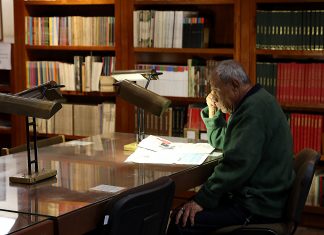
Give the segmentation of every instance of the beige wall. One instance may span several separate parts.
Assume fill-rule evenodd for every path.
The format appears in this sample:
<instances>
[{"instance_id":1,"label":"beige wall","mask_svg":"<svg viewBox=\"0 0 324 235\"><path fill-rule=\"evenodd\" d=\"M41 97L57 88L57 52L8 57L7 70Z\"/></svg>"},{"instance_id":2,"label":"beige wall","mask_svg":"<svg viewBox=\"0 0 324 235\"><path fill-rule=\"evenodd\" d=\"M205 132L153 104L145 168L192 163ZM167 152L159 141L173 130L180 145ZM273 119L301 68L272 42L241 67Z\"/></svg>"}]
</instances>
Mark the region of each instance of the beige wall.
<instances>
[{"instance_id":1,"label":"beige wall","mask_svg":"<svg viewBox=\"0 0 324 235\"><path fill-rule=\"evenodd\" d=\"M14 41L14 25L13 6L13 1L16 1L14 0L1 0L2 6L2 20L3 34L4 38L3 42L13 43Z\"/></svg>"}]
</instances>

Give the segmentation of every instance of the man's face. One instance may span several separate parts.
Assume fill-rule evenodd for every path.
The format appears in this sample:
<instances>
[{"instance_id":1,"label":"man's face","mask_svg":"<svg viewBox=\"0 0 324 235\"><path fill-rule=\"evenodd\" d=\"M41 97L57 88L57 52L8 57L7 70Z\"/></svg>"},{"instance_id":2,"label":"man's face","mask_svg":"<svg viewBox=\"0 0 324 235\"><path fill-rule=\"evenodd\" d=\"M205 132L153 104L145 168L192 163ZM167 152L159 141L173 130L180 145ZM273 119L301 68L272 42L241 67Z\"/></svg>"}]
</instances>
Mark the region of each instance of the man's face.
<instances>
[{"instance_id":1,"label":"man's face","mask_svg":"<svg viewBox=\"0 0 324 235\"><path fill-rule=\"evenodd\" d=\"M217 107L224 113L232 113L234 110L234 105L235 95L234 88L231 82L225 83L221 81L217 76L216 79L214 79L210 82L212 93L216 102Z\"/></svg>"}]
</instances>

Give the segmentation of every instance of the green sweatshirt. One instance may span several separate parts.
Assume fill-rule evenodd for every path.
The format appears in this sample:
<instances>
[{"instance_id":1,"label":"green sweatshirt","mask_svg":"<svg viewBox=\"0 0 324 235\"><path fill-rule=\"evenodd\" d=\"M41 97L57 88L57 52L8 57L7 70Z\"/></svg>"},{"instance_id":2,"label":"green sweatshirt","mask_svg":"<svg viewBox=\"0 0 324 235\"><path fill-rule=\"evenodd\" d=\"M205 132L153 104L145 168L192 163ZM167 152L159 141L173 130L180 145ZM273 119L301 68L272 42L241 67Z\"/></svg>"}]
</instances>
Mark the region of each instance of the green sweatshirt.
<instances>
[{"instance_id":1,"label":"green sweatshirt","mask_svg":"<svg viewBox=\"0 0 324 235\"><path fill-rule=\"evenodd\" d=\"M244 207L254 214L277 218L282 217L285 204L287 200L289 190L295 176L293 169L293 148L291 132L286 118L282 110L273 96L257 85L250 90L230 117L227 123L224 118L224 114L219 110L213 118L208 118L208 107L204 108L201 114L207 128L207 134L209 142L212 146L223 150L223 161L215 167L212 174L201 188L195 197L194 200L204 208L212 209L218 206L220 198L226 195L230 195Z\"/></svg>"}]
</instances>

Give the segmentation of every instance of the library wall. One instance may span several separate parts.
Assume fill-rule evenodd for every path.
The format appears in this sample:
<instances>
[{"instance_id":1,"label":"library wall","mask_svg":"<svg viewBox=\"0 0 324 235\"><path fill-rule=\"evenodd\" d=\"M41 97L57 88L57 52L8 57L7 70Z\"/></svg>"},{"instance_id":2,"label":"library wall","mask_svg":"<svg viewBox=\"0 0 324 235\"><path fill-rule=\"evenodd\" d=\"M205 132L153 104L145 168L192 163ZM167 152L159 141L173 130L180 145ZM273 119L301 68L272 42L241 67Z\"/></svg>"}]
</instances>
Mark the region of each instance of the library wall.
<instances>
[{"instance_id":1,"label":"library wall","mask_svg":"<svg viewBox=\"0 0 324 235\"><path fill-rule=\"evenodd\" d=\"M12 43L14 43L14 31L13 6L13 0L3 0L1 1L2 7L2 21L3 33L4 39L3 37L3 42Z\"/></svg>"},{"instance_id":2,"label":"library wall","mask_svg":"<svg viewBox=\"0 0 324 235\"><path fill-rule=\"evenodd\" d=\"M38 75L48 68L56 66L57 60L62 67L67 66L71 68L67 80L62 80L67 86L63 92L69 106L66 110L72 114L68 120L59 115L51 122L40 124L40 130L44 136L61 133L65 127L58 125L60 118L73 126L75 122L74 114L79 112L85 104L89 114L93 112L98 114L101 105L105 102L115 103L115 131L136 133L136 109L118 96L110 87L110 82L103 78L102 83L105 87L98 86L98 78L94 86L91 79L86 81L87 87L80 86L74 76L88 74L81 64L88 58L114 57L115 69L155 68L169 76L161 77L159 81L152 81L148 88L171 99L172 105L161 119L145 114L147 133L200 138L205 131L198 113L205 104L205 97L209 90L207 79L212 68L218 61L226 59L236 59L242 63L253 83L259 83L275 96L285 112L290 123L295 144L295 153L305 147L312 147L323 154L324 74L323 64L324 1L260 0L153 0L83 0L57 0L53 1L37 0L3 0L3 5L9 10L3 13L10 12L10 3L14 5L15 34L14 57L15 72L11 86L11 92L18 92L34 85L38 82L53 79L56 71L50 72L45 80L39 80ZM29 19L32 25L42 21L65 21L78 16L85 19L99 17L114 17L114 44L73 43L58 33L53 42L48 36L35 40L35 32L38 37L48 30L43 28L25 27L25 20ZM24 120L18 117L12 117L12 145L24 143ZM71 139L101 132L88 129L80 130L73 128L68 133ZM70 32L72 28L59 26L60 32ZM298 13L306 20L300 22L296 21ZM96 120L94 126L104 125ZM10 28L5 33L10 38ZM303 36L298 38L299 30ZM5 20L11 19L3 15ZM73 80L71 85L67 82Z\"/></svg>"}]
</instances>

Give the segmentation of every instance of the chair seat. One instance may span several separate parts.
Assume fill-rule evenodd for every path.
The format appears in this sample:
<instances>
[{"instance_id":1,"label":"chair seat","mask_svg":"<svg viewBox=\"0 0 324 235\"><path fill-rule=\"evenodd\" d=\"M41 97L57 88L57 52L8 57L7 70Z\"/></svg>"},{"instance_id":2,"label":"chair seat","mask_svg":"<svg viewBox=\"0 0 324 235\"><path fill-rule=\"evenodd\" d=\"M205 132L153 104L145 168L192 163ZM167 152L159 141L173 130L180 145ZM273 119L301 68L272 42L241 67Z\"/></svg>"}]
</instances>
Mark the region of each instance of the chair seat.
<instances>
[{"instance_id":1,"label":"chair seat","mask_svg":"<svg viewBox=\"0 0 324 235\"><path fill-rule=\"evenodd\" d=\"M288 234L288 228L286 224L282 223L275 223L271 224L259 224L239 225L235 225L226 227L213 231L210 235L232 234L243 234L241 235L248 234L252 234L250 235L257 234L273 234L284 235Z\"/></svg>"}]
</instances>

